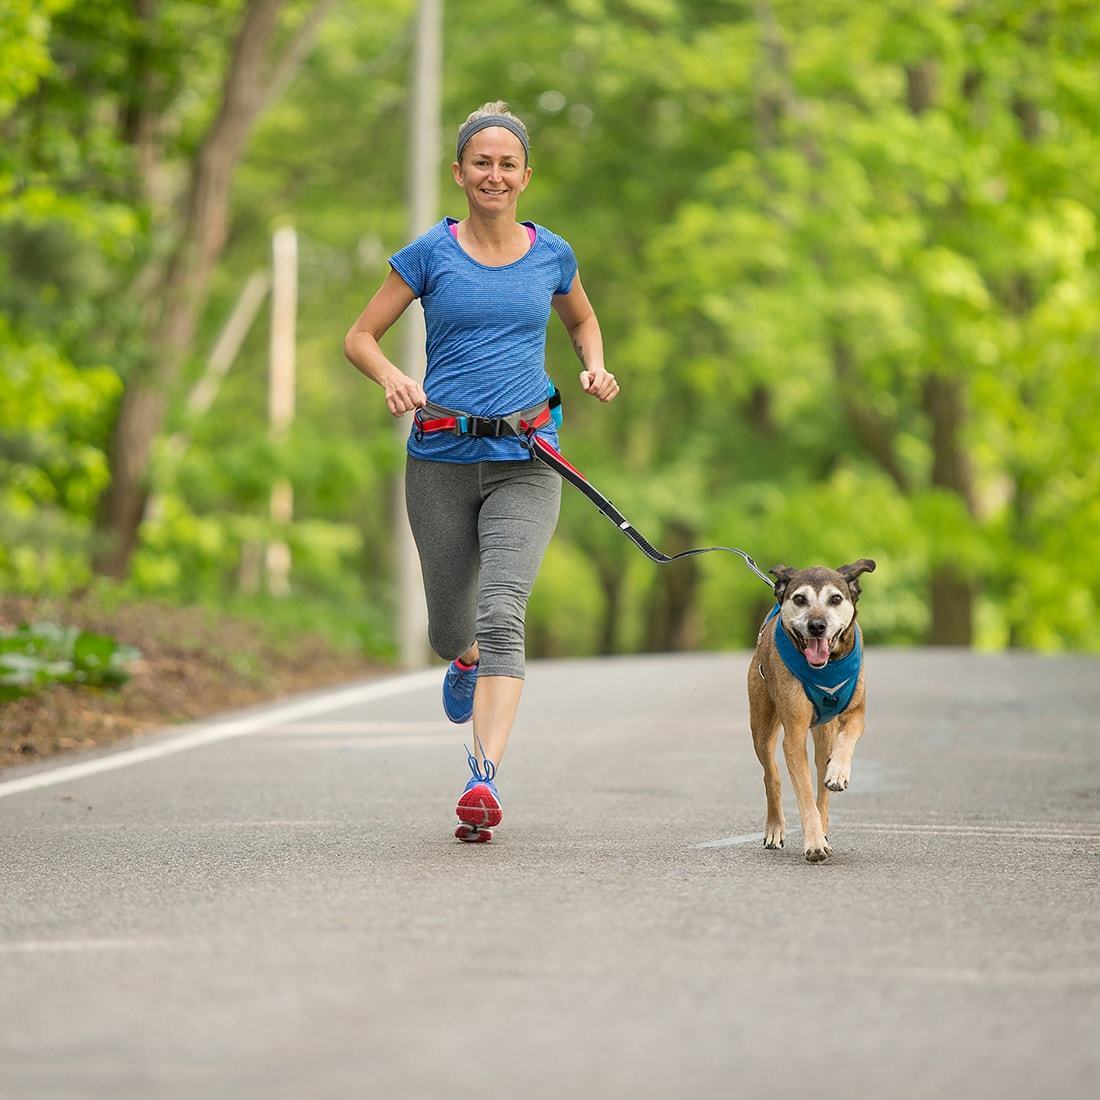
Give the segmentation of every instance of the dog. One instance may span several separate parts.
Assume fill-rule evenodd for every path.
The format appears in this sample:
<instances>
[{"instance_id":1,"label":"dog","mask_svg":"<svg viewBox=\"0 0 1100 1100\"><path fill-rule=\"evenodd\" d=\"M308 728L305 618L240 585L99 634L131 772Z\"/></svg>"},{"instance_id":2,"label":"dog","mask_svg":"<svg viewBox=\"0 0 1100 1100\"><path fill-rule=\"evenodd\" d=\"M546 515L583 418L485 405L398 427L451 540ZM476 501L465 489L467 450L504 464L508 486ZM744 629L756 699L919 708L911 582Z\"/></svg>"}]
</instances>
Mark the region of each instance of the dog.
<instances>
[{"instance_id":1,"label":"dog","mask_svg":"<svg viewBox=\"0 0 1100 1100\"><path fill-rule=\"evenodd\" d=\"M874 560L862 559L834 570L822 566L798 570L781 564L768 571L776 578L774 588L777 604L760 630L748 673L750 724L756 754L763 768L767 805L764 848L775 849L784 847L785 818L782 810L780 773L774 755L780 725L787 769L796 794L802 826L805 858L812 863L825 862L833 852L827 840L829 792L842 792L849 786L854 748L864 729L865 693L861 632L856 620L860 576L877 568ZM818 789L815 803L807 754L807 732L813 730Z\"/></svg>"}]
</instances>

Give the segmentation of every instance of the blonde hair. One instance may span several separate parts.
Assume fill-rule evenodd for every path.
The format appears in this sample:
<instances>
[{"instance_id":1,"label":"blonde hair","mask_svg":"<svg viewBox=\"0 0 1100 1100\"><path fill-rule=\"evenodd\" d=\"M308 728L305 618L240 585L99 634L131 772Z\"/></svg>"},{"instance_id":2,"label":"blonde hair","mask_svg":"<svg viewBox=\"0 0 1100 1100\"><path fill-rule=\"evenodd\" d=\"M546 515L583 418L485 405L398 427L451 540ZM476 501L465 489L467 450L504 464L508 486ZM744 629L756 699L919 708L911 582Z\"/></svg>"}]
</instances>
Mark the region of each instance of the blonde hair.
<instances>
[{"instance_id":1,"label":"blonde hair","mask_svg":"<svg viewBox=\"0 0 1100 1100\"><path fill-rule=\"evenodd\" d=\"M527 151L529 144L527 129L523 121L511 111L508 102L498 100L484 103L467 117L458 128L457 135L460 141L464 130L472 123L487 117L499 117L509 119L523 133L520 138L525 150L525 166L527 161Z\"/></svg>"}]
</instances>

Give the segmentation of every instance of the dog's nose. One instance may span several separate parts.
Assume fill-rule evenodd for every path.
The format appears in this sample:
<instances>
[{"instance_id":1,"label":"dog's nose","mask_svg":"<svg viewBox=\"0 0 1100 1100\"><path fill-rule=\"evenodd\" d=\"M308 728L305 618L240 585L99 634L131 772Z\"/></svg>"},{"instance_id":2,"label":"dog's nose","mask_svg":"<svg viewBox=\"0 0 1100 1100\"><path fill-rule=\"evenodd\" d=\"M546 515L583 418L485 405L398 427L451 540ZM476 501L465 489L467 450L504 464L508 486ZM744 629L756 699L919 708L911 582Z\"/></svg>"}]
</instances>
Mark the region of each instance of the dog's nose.
<instances>
[{"instance_id":1,"label":"dog's nose","mask_svg":"<svg viewBox=\"0 0 1100 1100\"><path fill-rule=\"evenodd\" d=\"M811 637L819 638L825 635L827 627L825 620L821 619L811 619L808 623L808 630Z\"/></svg>"}]
</instances>

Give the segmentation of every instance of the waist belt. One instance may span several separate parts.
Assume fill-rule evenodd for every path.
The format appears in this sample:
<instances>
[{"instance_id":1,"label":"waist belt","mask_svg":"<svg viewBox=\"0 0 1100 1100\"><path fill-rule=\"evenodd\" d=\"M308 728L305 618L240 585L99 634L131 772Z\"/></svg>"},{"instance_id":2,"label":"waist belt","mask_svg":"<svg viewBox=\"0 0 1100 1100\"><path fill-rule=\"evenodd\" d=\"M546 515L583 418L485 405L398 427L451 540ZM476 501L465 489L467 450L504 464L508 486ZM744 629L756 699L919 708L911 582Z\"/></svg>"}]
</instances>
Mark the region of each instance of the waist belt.
<instances>
[{"instance_id":1,"label":"waist belt","mask_svg":"<svg viewBox=\"0 0 1100 1100\"><path fill-rule=\"evenodd\" d=\"M445 408L429 402L423 409L418 409L414 415L414 431L418 442L427 434L446 431L458 436L469 436L481 438L515 437L527 447L526 436L547 424L553 419L553 409L561 405L560 394L555 390L552 396L533 407L499 418L482 417Z\"/></svg>"},{"instance_id":2,"label":"waist belt","mask_svg":"<svg viewBox=\"0 0 1100 1100\"><path fill-rule=\"evenodd\" d=\"M625 535L652 561L663 564L684 558L717 551L731 552L742 557L749 568L772 589L774 584L745 551L733 547L717 546L689 549L670 556L656 549L595 486L561 454L535 433L553 419L553 409L561 403L560 395L556 390L550 398L533 407L502 417L495 418L481 417L429 403L414 414L414 432L418 442L427 434L445 431L455 435L482 438L514 437L525 447L532 458L549 467L581 492Z\"/></svg>"}]
</instances>

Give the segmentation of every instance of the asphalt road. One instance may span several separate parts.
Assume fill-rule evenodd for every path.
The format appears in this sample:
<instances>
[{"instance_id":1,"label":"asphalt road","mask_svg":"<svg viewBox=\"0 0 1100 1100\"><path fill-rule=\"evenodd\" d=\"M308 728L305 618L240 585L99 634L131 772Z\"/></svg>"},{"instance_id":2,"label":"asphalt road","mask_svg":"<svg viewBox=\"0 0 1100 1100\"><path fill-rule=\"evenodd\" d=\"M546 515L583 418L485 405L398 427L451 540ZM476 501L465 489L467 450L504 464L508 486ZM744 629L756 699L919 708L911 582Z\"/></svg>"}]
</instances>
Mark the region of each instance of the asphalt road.
<instances>
[{"instance_id":1,"label":"asphalt road","mask_svg":"<svg viewBox=\"0 0 1100 1100\"><path fill-rule=\"evenodd\" d=\"M499 777L506 818L491 846L467 846L452 840L453 804L467 777L461 732L441 719L437 673L144 739L145 755L92 756L93 774L24 769L0 773L0 1095L5 1100L219 1100L349 1098L779 1097L804 1093L845 1098L1070 1098L1100 1095L1100 662L922 651L871 651L868 730L856 752L851 789L832 799L832 860L818 867L805 863L786 771L787 849L762 849L763 789L747 726L746 653L532 664L518 728Z\"/></svg>"}]
</instances>

